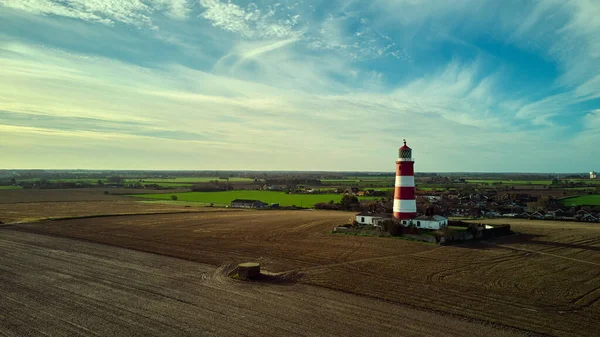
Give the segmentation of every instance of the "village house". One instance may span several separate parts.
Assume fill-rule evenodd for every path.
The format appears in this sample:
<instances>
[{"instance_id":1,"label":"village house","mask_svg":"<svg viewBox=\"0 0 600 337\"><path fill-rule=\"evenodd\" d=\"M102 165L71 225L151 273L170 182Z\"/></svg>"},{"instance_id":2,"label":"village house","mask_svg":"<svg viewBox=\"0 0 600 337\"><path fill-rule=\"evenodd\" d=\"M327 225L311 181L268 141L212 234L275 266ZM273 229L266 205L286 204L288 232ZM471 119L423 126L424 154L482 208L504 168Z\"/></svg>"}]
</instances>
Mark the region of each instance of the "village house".
<instances>
[{"instance_id":1,"label":"village house","mask_svg":"<svg viewBox=\"0 0 600 337\"><path fill-rule=\"evenodd\" d=\"M234 199L236 200L231 201L231 206L229 207L236 208L254 208L258 209L267 208L268 204L258 200L257 200L256 200Z\"/></svg>"},{"instance_id":2,"label":"village house","mask_svg":"<svg viewBox=\"0 0 600 337\"><path fill-rule=\"evenodd\" d=\"M393 219L391 214L385 214L366 212L362 212L355 215L355 220L358 224L365 225L379 226L381 221Z\"/></svg>"}]
</instances>

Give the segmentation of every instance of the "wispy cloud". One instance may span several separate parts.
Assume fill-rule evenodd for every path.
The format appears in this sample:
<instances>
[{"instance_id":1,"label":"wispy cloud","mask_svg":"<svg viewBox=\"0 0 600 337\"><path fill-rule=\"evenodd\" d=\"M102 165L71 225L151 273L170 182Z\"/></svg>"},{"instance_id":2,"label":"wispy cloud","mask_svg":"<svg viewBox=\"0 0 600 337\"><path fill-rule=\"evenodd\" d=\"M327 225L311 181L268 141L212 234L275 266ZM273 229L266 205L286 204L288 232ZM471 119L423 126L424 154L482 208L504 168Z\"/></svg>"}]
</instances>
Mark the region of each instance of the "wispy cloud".
<instances>
[{"instance_id":1,"label":"wispy cloud","mask_svg":"<svg viewBox=\"0 0 600 337\"><path fill-rule=\"evenodd\" d=\"M109 25L113 25L117 23L129 24L137 27L144 27L157 28L151 19L153 12L158 11L164 12L171 17L179 19L186 17L189 11L189 6L186 0L151 0L147 1L137 0L130 0L124 1L116 0L112 1L98 0L70 0L66 1L56 0L0 0L0 4L6 7L25 11L36 14L49 15L78 19L86 21Z\"/></svg>"},{"instance_id":2,"label":"wispy cloud","mask_svg":"<svg viewBox=\"0 0 600 337\"><path fill-rule=\"evenodd\" d=\"M155 168L391 170L398 141L407 137L415 149L419 170L432 171L585 171L600 148L591 145L599 140L600 71L594 67L600 56L598 5L592 1L552 1L519 3L520 10L505 4L465 0L450 4L437 1L372 1L368 6L362 1L276 2L140 0L136 1L26 1L0 0L0 7L24 20L55 34L27 34L29 30L1 25L0 46L0 125L5 141L0 144L5 164L11 167L60 165L78 167L77 158L92 153L100 159L87 167L151 167ZM557 168L555 147L569 146L572 160ZM84 38L91 35L104 38L102 48L92 48ZM55 153L56 163L42 163L41 150ZM82 34L65 34L76 23Z\"/></svg>"}]
</instances>

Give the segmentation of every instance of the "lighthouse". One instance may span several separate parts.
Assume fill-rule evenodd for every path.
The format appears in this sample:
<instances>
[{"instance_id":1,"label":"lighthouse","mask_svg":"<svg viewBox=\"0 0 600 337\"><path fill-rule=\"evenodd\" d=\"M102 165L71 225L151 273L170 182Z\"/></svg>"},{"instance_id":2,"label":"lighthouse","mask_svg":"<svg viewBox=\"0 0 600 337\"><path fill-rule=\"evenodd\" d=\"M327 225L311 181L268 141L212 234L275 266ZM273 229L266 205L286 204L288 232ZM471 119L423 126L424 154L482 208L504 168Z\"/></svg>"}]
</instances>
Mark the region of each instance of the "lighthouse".
<instances>
[{"instance_id":1,"label":"lighthouse","mask_svg":"<svg viewBox=\"0 0 600 337\"><path fill-rule=\"evenodd\" d=\"M404 140L404 145L399 150L399 155L396 164L396 170L395 185L393 209L393 217L399 220L407 220L415 218L417 210L416 209L415 187L414 176L414 161L412 157L412 149L406 145L406 140Z\"/></svg>"}]
</instances>

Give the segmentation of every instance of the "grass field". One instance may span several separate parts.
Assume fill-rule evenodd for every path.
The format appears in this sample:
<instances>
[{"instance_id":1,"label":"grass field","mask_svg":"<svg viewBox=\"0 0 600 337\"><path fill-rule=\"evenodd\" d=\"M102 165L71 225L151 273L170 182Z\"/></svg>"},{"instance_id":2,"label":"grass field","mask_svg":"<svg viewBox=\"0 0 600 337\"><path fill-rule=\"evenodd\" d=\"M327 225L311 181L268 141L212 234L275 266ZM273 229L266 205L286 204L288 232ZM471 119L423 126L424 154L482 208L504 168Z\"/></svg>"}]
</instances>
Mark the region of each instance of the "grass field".
<instances>
[{"instance_id":1,"label":"grass field","mask_svg":"<svg viewBox=\"0 0 600 337\"><path fill-rule=\"evenodd\" d=\"M207 182L211 181L216 180L223 182L228 181L224 179L219 179L219 177L176 177L178 178L164 179L151 178L145 179L141 179L148 183L196 183ZM253 182L254 180L250 178L245 178L233 177L228 180L230 182Z\"/></svg>"},{"instance_id":2,"label":"grass field","mask_svg":"<svg viewBox=\"0 0 600 337\"><path fill-rule=\"evenodd\" d=\"M157 184L166 187L175 187L190 186L196 183L208 182L216 180L223 182L228 182L224 179L219 179L219 177L179 177L175 178L166 179L154 178L146 178L124 179L125 184L133 184L140 181L143 184ZM64 182L96 184L100 179L104 184L108 183L108 179L84 178L73 178L69 179L47 179L51 182ZM248 178L231 177L228 181L231 182L245 182L250 183L255 180ZM42 179L38 178L30 178L28 179L20 179L17 181L30 182L36 182Z\"/></svg>"},{"instance_id":3,"label":"grass field","mask_svg":"<svg viewBox=\"0 0 600 337\"><path fill-rule=\"evenodd\" d=\"M550 180L530 180L532 181L524 180L469 180L471 179L465 181L469 183L482 184L488 184L499 183L511 185L549 185L553 182Z\"/></svg>"},{"instance_id":4,"label":"grass field","mask_svg":"<svg viewBox=\"0 0 600 337\"><path fill-rule=\"evenodd\" d=\"M562 199L562 203L566 206L599 206L600 204L600 195L596 194L597 195L585 195L581 196Z\"/></svg>"},{"instance_id":5,"label":"grass field","mask_svg":"<svg viewBox=\"0 0 600 337\"><path fill-rule=\"evenodd\" d=\"M6 190L21 189L21 187L19 186L0 186L0 190Z\"/></svg>"},{"instance_id":6,"label":"grass field","mask_svg":"<svg viewBox=\"0 0 600 337\"><path fill-rule=\"evenodd\" d=\"M277 203L281 206L289 206L312 207L317 203L333 201L338 203L343 196L339 194L288 194L282 192L244 190L234 190L236 191L214 192L188 192L180 193L140 194L134 196L142 198L160 200L171 200L171 195L176 195L178 201L196 202L203 203L213 203L218 206L229 205L233 199L244 199L259 200L270 204ZM359 199L378 199L378 197L362 197Z\"/></svg>"}]
</instances>

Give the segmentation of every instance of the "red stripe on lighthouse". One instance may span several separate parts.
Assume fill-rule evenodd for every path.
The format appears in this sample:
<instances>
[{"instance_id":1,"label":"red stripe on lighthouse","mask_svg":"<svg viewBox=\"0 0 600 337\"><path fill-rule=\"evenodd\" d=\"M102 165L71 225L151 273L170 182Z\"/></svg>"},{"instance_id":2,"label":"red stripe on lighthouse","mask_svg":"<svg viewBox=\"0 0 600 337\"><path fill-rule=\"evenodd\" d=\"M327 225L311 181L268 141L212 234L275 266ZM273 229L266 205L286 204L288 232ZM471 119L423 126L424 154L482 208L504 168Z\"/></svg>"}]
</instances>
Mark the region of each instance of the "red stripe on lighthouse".
<instances>
[{"instance_id":1,"label":"red stripe on lighthouse","mask_svg":"<svg viewBox=\"0 0 600 337\"><path fill-rule=\"evenodd\" d=\"M406 162L398 162L400 163L397 168L397 172L396 175L399 176L414 176L414 162L404 161Z\"/></svg>"},{"instance_id":2,"label":"red stripe on lighthouse","mask_svg":"<svg viewBox=\"0 0 600 337\"><path fill-rule=\"evenodd\" d=\"M394 193L395 199L408 200L412 200L416 199L415 192L415 188L413 187L400 187L396 186L395 188L395 192Z\"/></svg>"}]
</instances>

